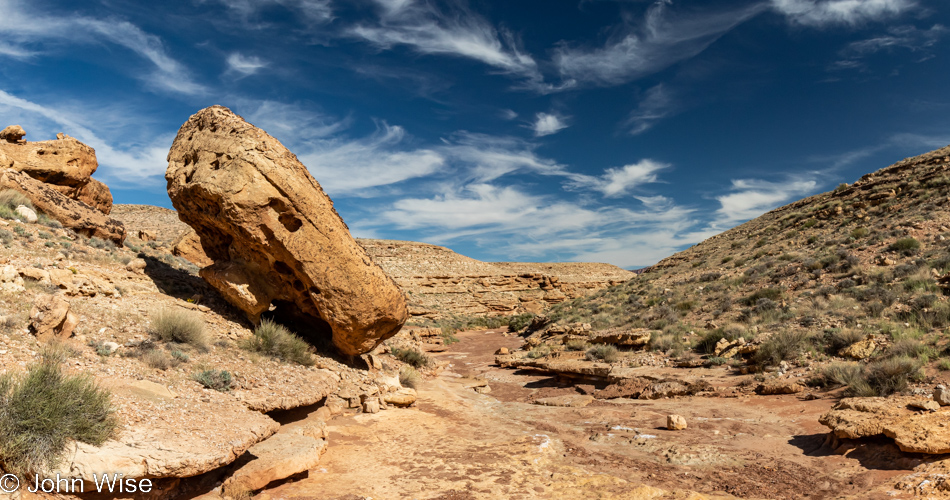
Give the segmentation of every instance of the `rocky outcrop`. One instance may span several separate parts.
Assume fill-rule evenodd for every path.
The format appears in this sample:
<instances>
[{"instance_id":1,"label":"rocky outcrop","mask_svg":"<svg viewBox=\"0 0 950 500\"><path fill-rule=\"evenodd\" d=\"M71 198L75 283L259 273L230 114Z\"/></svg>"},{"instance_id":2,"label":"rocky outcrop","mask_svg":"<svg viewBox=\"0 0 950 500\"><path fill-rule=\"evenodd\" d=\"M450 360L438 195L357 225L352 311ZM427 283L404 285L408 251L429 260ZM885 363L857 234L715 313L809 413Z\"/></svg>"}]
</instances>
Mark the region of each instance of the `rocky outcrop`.
<instances>
[{"instance_id":1,"label":"rocky outcrop","mask_svg":"<svg viewBox=\"0 0 950 500\"><path fill-rule=\"evenodd\" d=\"M201 240L193 230L189 230L180 236L173 244L172 254L185 259L200 267L206 267L215 263L205 253L201 245Z\"/></svg>"},{"instance_id":2,"label":"rocky outcrop","mask_svg":"<svg viewBox=\"0 0 950 500\"><path fill-rule=\"evenodd\" d=\"M44 294L37 297L31 310L29 330L41 342L47 342L54 339L65 339L70 337L78 323L78 317L70 311L70 303L59 296Z\"/></svg>"},{"instance_id":3,"label":"rocky outcrop","mask_svg":"<svg viewBox=\"0 0 950 500\"><path fill-rule=\"evenodd\" d=\"M424 243L388 240L362 239L358 241L381 267L411 296L410 313L414 316L437 318L450 315L505 315L529 312L539 313L547 306L588 294L600 289L625 282L634 277L635 273L607 264L583 263L495 263L483 262L460 255L447 248Z\"/></svg>"},{"instance_id":4,"label":"rocky outcrop","mask_svg":"<svg viewBox=\"0 0 950 500\"><path fill-rule=\"evenodd\" d=\"M15 142L0 142L0 149L12 164L6 166L25 173L31 177L49 185L69 198L82 202L108 215L111 210L113 199L107 186L91 177L98 167L94 149L65 134L58 134L57 140L32 142L21 141ZM1 159L0 167L5 167Z\"/></svg>"},{"instance_id":5,"label":"rocky outcrop","mask_svg":"<svg viewBox=\"0 0 950 500\"><path fill-rule=\"evenodd\" d=\"M0 133L0 142L3 142L15 144L20 143L26 134L25 130L20 125L11 125L4 128Z\"/></svg>"},{"instance_id":6,"label":"rocky outcrop","mask_svg":"<svg viewBox=\"0 0 950 500\"><path fill-rule=\"evenodd\" d=\"M197 112L181 127L169 153L168 192L180 218L194 228L208 257L216 263L201 270L201 276L254 322L273 305L276 313L311 328L298 334L323 335L329 328L334 343L344 354L363 354L396 333L408 317L405 296L356 242L318 183L290 151L275 139L222 106L214 106Z\"/></svg>"},{"instance_id":7,"label":"rocky outcrop","mask_svg":"<svg viewBox=\"0 0 950 500\"><path fill-rule=\"evenodd\" d=\"M938 411L929 410L919 411L926 402L933 402L919 397L905 397L848 398L841 401L819 419L820 423L830 428L836 437L851 439L883 435L892 438L902 451L913 453L940 454L950 453L950 428L947 423L950 412L942 409Z\"/></svg>"},{"instance_id":8,"label":"rocky outcrop","mask_svg":"<svg viewBox=\"0 0 950 500\"><path fill-rule=\"evenodd\" d=\"M125 229L121 222L115 220L83 203L67 197L48 185L22 172L10 169L0 172L0 189L13 189L26 195L35 207L52 218L60 222L64 226L84 236L110 240L120 245L125 239Z\"/></svg>"}]
</instances>

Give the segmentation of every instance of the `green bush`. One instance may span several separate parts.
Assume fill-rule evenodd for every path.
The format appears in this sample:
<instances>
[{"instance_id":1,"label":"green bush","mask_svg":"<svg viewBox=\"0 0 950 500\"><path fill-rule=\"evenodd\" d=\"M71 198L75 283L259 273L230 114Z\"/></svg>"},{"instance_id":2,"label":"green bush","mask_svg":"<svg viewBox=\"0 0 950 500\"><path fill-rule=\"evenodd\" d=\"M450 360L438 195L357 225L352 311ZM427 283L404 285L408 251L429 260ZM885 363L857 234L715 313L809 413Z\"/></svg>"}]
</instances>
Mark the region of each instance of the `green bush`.
<instances>
[{"instance_id":1,"label":"green bush","mask_svg":"<svg viewBox=\"0 0 950 500\"><path fill-rule=\"evenodd\" d=\"M400 370L399 379L402 386L411 388L418 389L422 382L422 377L415 369L410 366L405 366Z\"/></svg>"},{"instance_id":2,"label":"green bush","mask_svg":"<svg viewBox=\"0 0 950 500\"><path fill-rule=\"evenodd\" d=\"M907 356L897 356L873 362L866 366L861 380L857 381L849 387L849 395L864 397L880 396L885 397L897 392L906 390L911 379L919 379L921 375L921 366L919 362Z\"/></svg>"},{"instance_id":3,"label":"green bush","mask_svg":"<svg viewBox=\"0 0 950 500\"><path fill-rule=\"evenodd\" d=\"M607 344L599 344L590 348L586 353L586 358L591 361L601 360L608 363L611 363L619 360L619 352L615 346Z\"/></svg>"},{"instance_id":4,"label":"green bush","mask_svg":"<svg viewBox=\"0 0 950 500\"><path fill-rule=\"evenodd\" d=\"M252 336L241 341L240 346L246 350L259 353L304 366L311 366L315 363L312 354L312 347L303 340L282 326L268 319L264 319L257 327Z\"/></svg>"},{"instance_id":5,"label":"green bush","mask_svg":"<svg viewBox=\"0 0 950 500\"><path fill-rule=\"evenodd\" d=\"M207 369L193 374L192 378L205 387L222 392L226 392L232 389L233 385L233 381L230 372L222 370Z\"/></svg>"},{"instance_id":6,"label":"green bush","mask_svg":"<svg viewBox=\"0 0 950 500\"><path fill-rule=\"evenodd\" d=\"M207 348L207 337L203 320L195 313L178 308L165 308L152 315L149 332L164 341L189 344L202 349Z\"/></svg>"},{"instance_id":7,"label":"green bush","mask_svg":"<svg viewBox=\"0 0 950 500\"><path fill-rule=\"evenodd\" d=\"M866 236L871 232L867 228L863 227L858 227L851 231L850 236L855 239L859 239Z\"/></svg>"},{"instance_id":8,"label":"green bush","mask_svg":"<svg viewBox=\"0 0 950 500\"><path fill-rule=\"evenodd\" d=\"M917 252L920 247L919 241L912 237L905 238L902 238L897 240L888 246L888 250L898 252L907 255L911 255Z\"/></svg>"},{"instance_id":9,"label":"green bush","mask_svg":"<svg viewBox=\"0 0 950 500\"><path fill-rule=\"evenodd\" d=\"M531 359L536 359L544 357L551 353L551 348L547 345L540 345L533 348L528 352L526 356Z\"/></svg>"},{"instance_id":10,"label":"green bush","mask_svg":"<svg viewBox=\"0 0 950 500\"><path fill-rule=\"evenodd\" d=\"M166 370L172 366L172 358L166 354L162 349L151 349L144 353L141 358L144 363L148 366L160 370Z\"/></svg>"},{"instance_id":11,"label":"green bush","mask_svg":"<svg viewBox=\"0 0 950 500\"><path fill-rule=\"evenodd\" d=\"M781 301L783 293L781 289L775 288L763 288L742 299L742 304L749 306L755 306L760 299L768 299L772 301Z\"/></svg>"},{"instance_id":12,"label":"green bush","mask_svg":"<svg viewBox=\"0 0 950 500\"><path fill-rule=\"evenodd\" d=\"M61 366L63 358L57 354L45 353L40 360L27 368L26 374L20 379L8 374L0 376L0 460L8 471L20 474L43 472L55 468L68 442L73 440L98 446L114 435L117 427L109 392L98 387L90 374L70 375L64 373Z\"/></svg>"},{"instance_id":13,"label":"green bush","mask_svg":"<svg viewBox=\"0 0 950 500\"><path fill-rule=\"evenodd\" d=\"M29 198L21 192L9 189L4 190L0 190L0 206L8 209L11 214L18 206L22 205L34 210L34 208ZM6 217L10 219L14 217Z\"/></svg>"},{"instance_id":14,"label":"green bush","mask_svg":"<svg viewBox=\"0 0 950 500\"><path fill-rule=\"evenodd\" d=\"M420 368L428 365L430 361L428 357L424 354L415 349L409 348L392 348L391 353L395 358L416 368Z\"/></svg>"}]
</instances>

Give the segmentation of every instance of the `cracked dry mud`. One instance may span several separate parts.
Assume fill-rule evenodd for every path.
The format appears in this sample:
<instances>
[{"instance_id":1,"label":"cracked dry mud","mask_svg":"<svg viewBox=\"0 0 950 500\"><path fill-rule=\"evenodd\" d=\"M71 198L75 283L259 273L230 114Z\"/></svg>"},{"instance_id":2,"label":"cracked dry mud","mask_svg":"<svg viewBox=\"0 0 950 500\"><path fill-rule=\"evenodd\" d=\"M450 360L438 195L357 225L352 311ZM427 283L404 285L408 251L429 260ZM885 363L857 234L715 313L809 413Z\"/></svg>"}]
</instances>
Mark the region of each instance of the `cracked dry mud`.
<instances>
[{"instance_id":1,"label":"cracked dry mud","mask_svg":"<svg viewBox=\"0 0 950 500\"><path fill-rule=\"evenodd\" d=\"M836 455L824 443L828 432L817 420L832 404L830 398L804 402L794 395L729 398L681 398L650 401L628 400L597 401L584 408L547 407L528 403L537 397L578 393L574 386L560 386L548 376L492 367L493 350L503 346L516 347L520 340L497 331L459 333L461 341L435 357L452 364L438 379L427 381L420 391L417 408L338 418L329 423L331 447L308 477L267 490L257 498L269 500L316 498L349 499L443 498L448 499L489 498L903 498L907 493L892 490L895 479L910 470L888 470L887 464ZM671 413L683 414L690 424L686 431L666 431L665 416ZM710 384L726 383L725 370L705 369ZM490 394L475 393L476 378L489 382Z\"/></svg>"}]
</instances>

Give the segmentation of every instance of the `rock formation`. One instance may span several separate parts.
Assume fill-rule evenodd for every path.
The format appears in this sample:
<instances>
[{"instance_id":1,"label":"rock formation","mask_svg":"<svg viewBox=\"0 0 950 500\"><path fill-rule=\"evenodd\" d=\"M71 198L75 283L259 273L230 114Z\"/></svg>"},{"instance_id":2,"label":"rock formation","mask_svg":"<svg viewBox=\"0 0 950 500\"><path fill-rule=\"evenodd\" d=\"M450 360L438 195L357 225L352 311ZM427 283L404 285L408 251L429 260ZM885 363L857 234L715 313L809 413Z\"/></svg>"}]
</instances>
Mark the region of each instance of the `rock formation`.
<instances>
[{"instance_id":1,"label":"rock formation","mask_svg":"<svg viewBox=\"0 0 950 500\"><path fill-rule=\"evenodd\" d=\"M850 439L884 435L893 439L901 451L913 453L938 454L950 453L950 431L946 425L948 414L944 411L917 411L930 405L922 404L934 402L917 397L905 397L886 398L876 397L843 399L819 419L820 423L830 428L836 437Z\"/></svg>"},{"instance_id":2,"label":"rock formation","mask_svg":"<svg viewBox=\"0 0 950 500\"><path fill-rule=\"evenodd\" d=\"M22 142L22 139L26 134L25 130L19 125L9 125L0 132L0 141L15 144Z\"/></svg>"},{"instance_id":3,"label":"rock formation","mask_svg":"<svg viewBox=\"0 0 950 500\"><path fill-rule=\"evenodd\" d=\"M363 354L396 333L408 317L405 298L397 286L352 238L347 227L315 179L288 149L270 136L222 106L214 106L197 112L181 127L168 156L169 166L166 175L169 195L182 220L194 228L207 255L216 263L201 270L201 276L255 322L274 305L274 315L295 319L300 335L331 331L334 344L345 354Z\"/></svg>"},{"instance_id":4,"label":"rock formation","mask_svg":"<svg viewBox=\"0 0 950 500\"><path fill-rule=\"evenodd\" d=\"M55 338L65 339L70 337L78 323L78 317L70 311L70 304L60 296L43 294L37 297L30 313L31 322L29 326L30 331L42 342L47 342Z\"/></svg>"},{"instance_id":5,"label":"rock formation","mask_svg":"<svg viewBox=\"0 0 950 500\"><path fill-rule=\"evenodd\" d=\"M94 149L65 134L58 134L57 140L35 142L0 140L0 150L7 159L4 166L4 160L0 156L0 167L11 167L16 170L24 172L31 177L49 185L66 196L84 203L106 214L110 213L113 201L111 193L107 186L91 177L98 167ZM0 133L0 138L15 137L16 133L25 134L20 128L17 133L11 132L3 136L12 126Z\"/></svg>"},{"instance_id":6,"label":"rock formation","mask_svg":"<svg viewBox=\"0 0 950 500\"><path fill-rule=\"evenodd\" d=\"M58 221L65 227L85 236L111 240L117 244L121 244L125 237L125 230L122 223L109 217L101 212L91 208L86 204L67 197L49 185L37 180L23 172L19 172L14 169L8 169L0 173L0 189L13 189L26 195L34 206L52 218Z\"/></svg>"},{"instance_id":7,"label":"rock formation","mask_svg":"<svg viewBox=\"0 0 950 500\"><path fill-rule=\"evenodd\" d=\"M528 312L539 313L547 306L592 293L598 290L627 281L635 277L634 273L609 264L587 263L534 263L484 262L460 255L444 247L424 243L388 240L360 239L359 242L373 258L413 298L409 312L414 316L421 316L433 319L452 314L465 315L506 315Z\"/></svg>"}]
</instances>

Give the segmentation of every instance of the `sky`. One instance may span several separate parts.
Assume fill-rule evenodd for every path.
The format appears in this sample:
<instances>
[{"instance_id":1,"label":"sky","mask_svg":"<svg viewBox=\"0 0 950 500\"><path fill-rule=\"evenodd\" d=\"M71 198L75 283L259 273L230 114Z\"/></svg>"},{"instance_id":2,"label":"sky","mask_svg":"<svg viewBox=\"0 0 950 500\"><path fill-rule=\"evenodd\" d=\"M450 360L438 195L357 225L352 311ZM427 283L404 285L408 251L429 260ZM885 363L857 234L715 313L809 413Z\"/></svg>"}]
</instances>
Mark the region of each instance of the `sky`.
<instances>
[{"instance_id":1,"label":"sky","mask_svg":"<svg viewBox=\"0 0 950 500\"><path fill-rule=\"evenodd\" d=\"M606 262L632 269L645 266L786 203L827 190L905 158L950 144L950 2L937 0L169 0L160 3L124 0L0 0L0 126L22 124L29 140L48 140L63 131L95 147L100 166L95 177L110 185L116 202L172 206L165 190L166 155L179 127L198 109L222 104L277 138L300 158L330 197L355 236L424 241L485 261Z\"/></svg>"}]
</instances>

